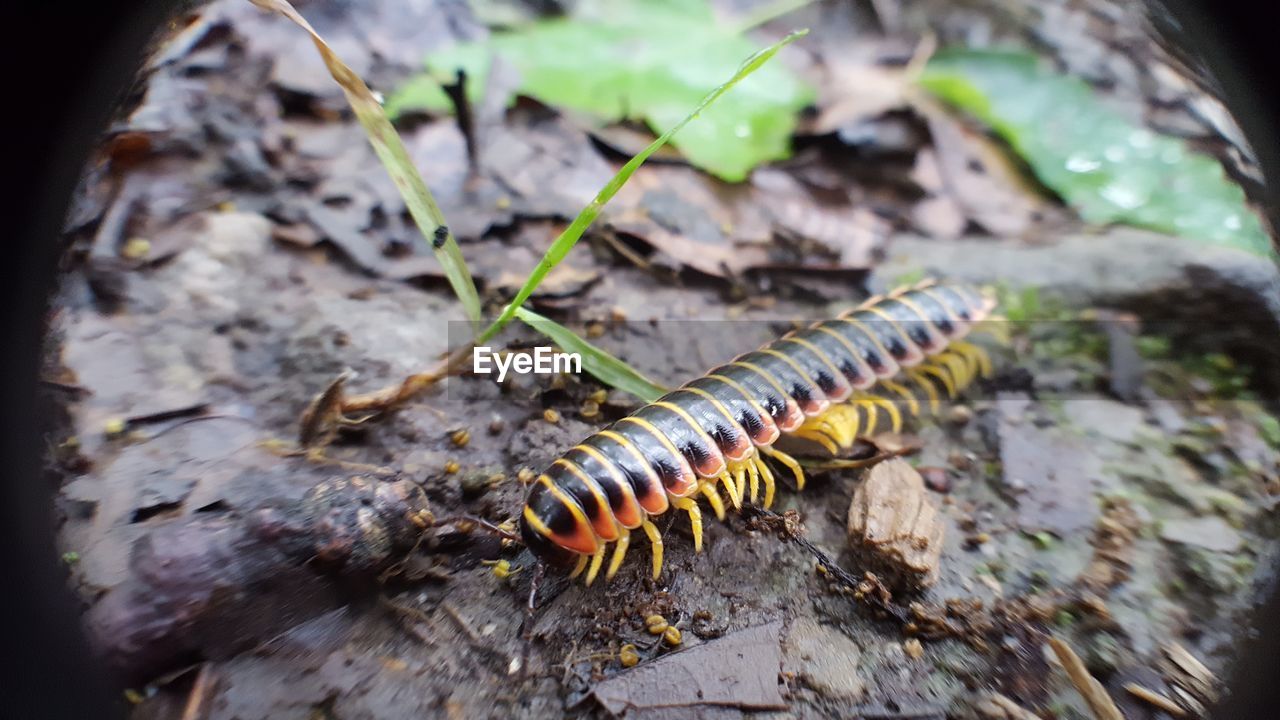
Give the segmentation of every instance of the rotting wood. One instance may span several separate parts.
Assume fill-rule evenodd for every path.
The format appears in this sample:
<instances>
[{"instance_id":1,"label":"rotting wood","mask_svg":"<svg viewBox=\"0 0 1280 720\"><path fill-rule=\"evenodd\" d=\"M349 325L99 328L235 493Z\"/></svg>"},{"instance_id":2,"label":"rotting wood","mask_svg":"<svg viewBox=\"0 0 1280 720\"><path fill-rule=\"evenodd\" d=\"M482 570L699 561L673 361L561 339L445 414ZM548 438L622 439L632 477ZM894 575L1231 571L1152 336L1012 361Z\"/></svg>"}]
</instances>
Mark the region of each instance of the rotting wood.
<instances>
[{"instance_id":1,"label":"rotting wood","mask_svg":"<svg viewBox=\"0 0 1280 720\"><path fill-rule=\"evenodd\" d=\"M930 586L937 581L945 528L925 489L922 477L905 460L893 459L876 465L868 472L865 480L855 492L849 509L847 527L850 545L863 559L865 566L885 579L896 589L916 589Z\"/></svg>"}]
</instances>

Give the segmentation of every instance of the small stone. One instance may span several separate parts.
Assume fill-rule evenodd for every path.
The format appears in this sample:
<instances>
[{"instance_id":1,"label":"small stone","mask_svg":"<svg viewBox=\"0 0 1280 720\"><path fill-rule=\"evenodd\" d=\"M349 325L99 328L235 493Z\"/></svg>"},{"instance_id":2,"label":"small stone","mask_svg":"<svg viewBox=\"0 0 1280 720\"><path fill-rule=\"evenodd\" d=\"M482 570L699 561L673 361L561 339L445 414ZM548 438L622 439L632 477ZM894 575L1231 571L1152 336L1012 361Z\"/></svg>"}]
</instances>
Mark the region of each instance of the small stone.
<instances>
[{"instance_id":1,"label":"small stone","mask_svg":"<svg viewBox=\"0 0 1280 720\"><path fill-rule=\"evenodd\" d=\"M460 464L456 461L451 459L446 461L443 470L445 474L454 474L460 470Z\"/></svg>"},{"instance_id":2,"label":"small stone","mask_svg":"<svg viewBox=\"0 0 1280 720\"><path fill-rule=\"evenodd\" d=\"M952 482L947 472L944 468L936 467L923 467L918 469L923 479L926 486L932 491L945 494L949 492L952 488Z\"/></svg>"},{"instance_id":3,"label":"small stone","mask_svg":"<svg viewBox=\"0 0 1280 720\"><path fill-rule=\"evenodd\" d=\"M454 431L450 435L451 442L457 447L462 448L468 446L470 439L470 434L469 429L463 428Z\"/></svg>"},{"instance_id":4,"label":"small stone","mask_svg":"<svg viewBox=\"0 0 1280 720\"><path fill-rule=\"evenodd\" d=\"M906 655L914 660L918 660L922 658L924 654L922 643L917 638L910 638L902 643L902 648Z\"/></svg>"},{"instance_id":5,"label":"small stone","mask_svg":"<svg viewBox=\"0 0 1280 720\"><path fill-rule=\"evenodd\" d=\"M557 410L553 408L548 408L544 410L543 415L544 419L549 423L555 424L559 423L561 416Z\"/></svg>"},{"instance_id":6,"label":"small stone","mask_svg":"<svg viewBox=\"0 0 1280 720\"><path fill-rule=\"evenodd\" d=\"M810 617L801 617L793 621L788 629L784 647L785 657L784 670L794 672L805 685L830 697L857 700L864 694L864 685L858 674L858 666L861 654L861 647L836 627L824 626Z\"/></svg>"},{"instance_id":7,"label":"small stone","mask_svg":"<svg viewBox=\"0 0 1280 720\"><path fill-rule=\"evenodd\" d=\"M973 418L973 412L967 405L954 405L949 410L946 418L948 423L958 426L963 426L968 424Z\"/></svg>"},{"instance_id":8,"label":"small stone","mask_svg":"<svg viewBox=\"0 0 1280 720\"><path fill-rule=\"evenodd\" d=\"M496 435L501 433L505 427L505 421L501 418L495 418L488 424L488 432L492 435Z\"/></svg>"}]
</instances>

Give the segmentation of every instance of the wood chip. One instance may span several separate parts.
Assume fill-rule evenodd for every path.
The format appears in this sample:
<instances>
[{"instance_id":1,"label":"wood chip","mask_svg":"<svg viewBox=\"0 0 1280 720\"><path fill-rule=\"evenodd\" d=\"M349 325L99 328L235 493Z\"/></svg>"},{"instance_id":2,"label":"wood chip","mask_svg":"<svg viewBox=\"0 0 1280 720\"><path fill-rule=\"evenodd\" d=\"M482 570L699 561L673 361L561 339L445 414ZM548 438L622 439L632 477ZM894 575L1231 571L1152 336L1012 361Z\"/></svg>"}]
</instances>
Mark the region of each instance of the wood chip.
<instances>
[{"instance_id":1,"label":"wood chip","mask_svg":"<svg viewBox=\"0 0 1280 720\"><path fill-rule=\"evenodd\" d=\"M902 590L926 587L936 582L945 529L927 492L920 474L905 461L896 458L876 465L868 472L865 480L855 492L849 509L847 525L850 544L861 556L867 568Z\"/></svg>"},{"instance_id":2,"label":"wood chip","mask_svg":"<svg viewBox=\"0 0 1280 720\"><path fill-rule=\"evenodd\" d=\"M1097 720L1125 720L1123 716L1100 682L1091 676L1082 660L1068 644L1056 637L1051 637L1048 642L1064 667L1075 688L1083 697Z\"/></svg>"}]
</instances>

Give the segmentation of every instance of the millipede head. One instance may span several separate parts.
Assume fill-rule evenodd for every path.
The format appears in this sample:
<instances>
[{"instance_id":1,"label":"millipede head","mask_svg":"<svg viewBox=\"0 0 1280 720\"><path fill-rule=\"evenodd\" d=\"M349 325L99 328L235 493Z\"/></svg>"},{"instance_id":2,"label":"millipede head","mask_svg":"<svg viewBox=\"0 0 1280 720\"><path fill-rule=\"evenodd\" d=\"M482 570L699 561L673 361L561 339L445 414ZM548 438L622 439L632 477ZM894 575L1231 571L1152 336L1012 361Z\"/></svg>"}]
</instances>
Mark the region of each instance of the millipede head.
<instances>
[{"instance_id":1,"label":"millipede head","mask_svg":"<svg viewBox=\"0 0 1280 720\"><path fill-rule=\"evenodd\" d=\"M547 564L559 567L571 567L577 559L578 553L559 546L546 536L533 529L525 518L521 517L519 524L520 533L525 545L534 555Z\"/></svg>"}]
</instances>

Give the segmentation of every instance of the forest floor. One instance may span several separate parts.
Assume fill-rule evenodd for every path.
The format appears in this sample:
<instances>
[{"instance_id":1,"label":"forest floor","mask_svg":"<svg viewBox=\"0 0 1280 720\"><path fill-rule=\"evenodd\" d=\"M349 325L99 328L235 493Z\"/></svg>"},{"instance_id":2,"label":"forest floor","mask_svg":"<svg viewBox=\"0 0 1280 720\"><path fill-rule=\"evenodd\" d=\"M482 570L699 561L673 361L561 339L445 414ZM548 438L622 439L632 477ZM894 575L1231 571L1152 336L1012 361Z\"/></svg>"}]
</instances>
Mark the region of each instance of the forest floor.
<instances>
[{"instance_id":1,"label":"forest floor","mask_svg":"<svg viewBox=\"0 0 1280 720\"><path fill-rule=\"evenodd\" d=\"M501 523L517 515L525 493L519 470L539 470L582 437L638 405L618 390L593 409L590 377L453 377L393 414L340 435L321 458L288 455L308 402L348 368L354 391L394 384L465 340L469 327L396 192L304 34L246 2L224 0L205 7L168 30L86 177L66 227L72 243L53 316L46 385L65 422L50 432L50 481L60 483L61 548L92 632L129 685L134 718L665 717L998 717L993 691L1046 718L1090 717L1086 706L1045 644L1051 635L1070 643L1130 719L1164 716L1122 689L1129 682L1168 694L1167 644L1176 640L1215 673L1226 673L1275 546L1280 424L1252 395L1273 386L1279 370L1249 339L1275 336L1280 283L1274 267L1246 254L1128 228L1086 229L1068 210L982 168L983 141L954 120L951 133L903 109L847 102L832 131L800 135L795 157L729 186L670 157L642 168L582 244L533 296L532 307L575 328L660 383L676 385L791 328L797 321L827 318L904 279L931 275L1000 287L1014 342L996 351L997 375L903 437L947 529L937 585L894 601L920 604L916 630L946 618L965 631L916 643L910 629L852 597L802 547L739 515L708 522L704 552L695 555L685 520L665 524L666 570L652 582L642 543L613 582L584 587L549 571L527 645L519 636L532 574L530 556L461 518ZM452 117L417 116L401 123L408 147L441 202L490 310L508 299L557 233L636 148L635 128L599 128L528 100L480 119L479 174L468 172L465 138ZM812 43L780 57L836 98L821 69L839 66L847 78L911 57L915 12L928 15L943 42L981 35L1028 43L1090 80L1145 123L1217 150L1229 145L1194 109L1205 99L1157 68L1155 51L1101 22L1110 6L1053 2L1012 20L970 5L930 14L927 5L816 3L763 28L814 27ZM464 3L310 3L298 7L374 89L391 90L418 66L424 48L486 33ZM781 490L775 511L796 511L808 541L857 575L844 520L861 471L816 473L805 491ZM398 478L423 494L391 499L358 485L317 501L316 485L354 476L380 488ZM427 508L437 523L406 541L401 516L368 518L399 502ZM930 182L928 166L975 167L964 192ZM683 632L678 649L655 641L643 621L656 612ZM320 538L345 543L346 567L327 567ZM639 665L624 669L617 656L623 643L638 647ZM501 338L514 347L540 343L522 327ZM501 580L487 561L504 559L521 570Z\"/></svg>"}]
</instances>

